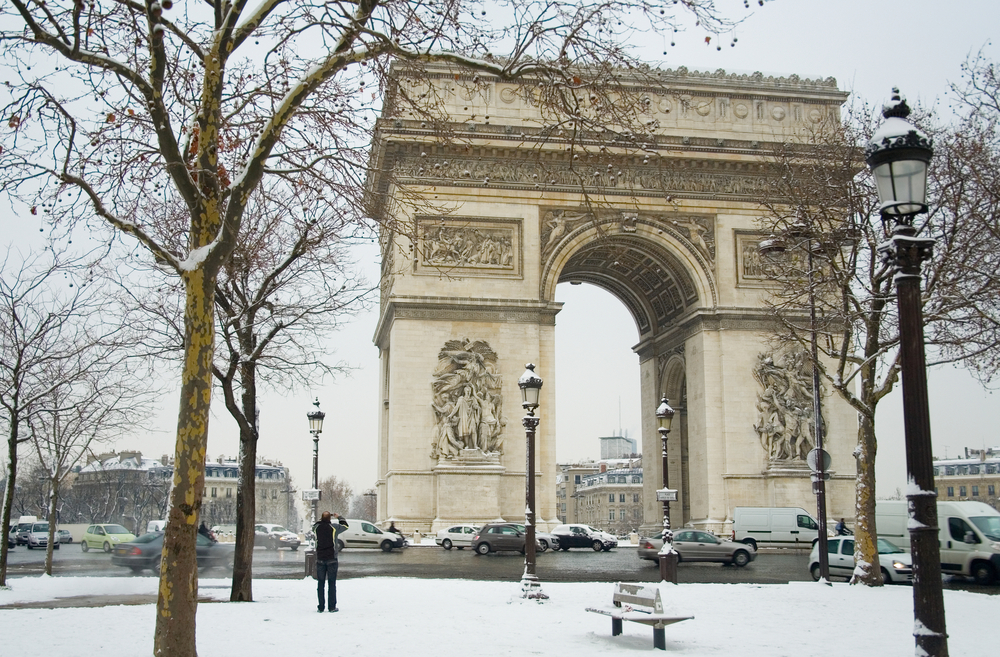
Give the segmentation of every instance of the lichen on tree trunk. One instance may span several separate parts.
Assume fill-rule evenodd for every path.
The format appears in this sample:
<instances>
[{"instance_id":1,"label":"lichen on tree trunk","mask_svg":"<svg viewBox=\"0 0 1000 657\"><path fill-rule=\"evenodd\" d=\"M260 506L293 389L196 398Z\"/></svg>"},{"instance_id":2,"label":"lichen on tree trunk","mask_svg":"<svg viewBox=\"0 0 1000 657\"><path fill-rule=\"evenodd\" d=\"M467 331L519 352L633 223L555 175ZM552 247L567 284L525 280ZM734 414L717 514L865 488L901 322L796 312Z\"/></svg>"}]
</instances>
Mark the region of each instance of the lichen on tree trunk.
<instances>
[{"instance_id":1,"label":"lichen on tree trunk","mask_svg":"<svg viewBox=\"0 0 1000 657\"><path fill-rule=\"evenodd\" d=\"M215 275L205 266L184 273L186 296L185 319L185 347L171 501L164 539L153 653L158 657L196 657L195 628L198 580L196 540L204 486L209 414L212 391L212 363L215 336L214 317L214 297Z\"/></svg>"},{"instance_id":2,"label":"lichen on tree trunk","mask_svg":"<svg viewBox=\"0 0 1000 657\"><path fill-rule=\"evenodd\" d=\"M875 460L877 445L874 425L870 419L859 414L860 421L856 457L857 466L856 495L855 551L854 558L857 565L851 580L852 585L859 583L869 586L881 586L883 582L878 556L877 541L877 531L875 521Z\"/></svg>"}]
</instances>

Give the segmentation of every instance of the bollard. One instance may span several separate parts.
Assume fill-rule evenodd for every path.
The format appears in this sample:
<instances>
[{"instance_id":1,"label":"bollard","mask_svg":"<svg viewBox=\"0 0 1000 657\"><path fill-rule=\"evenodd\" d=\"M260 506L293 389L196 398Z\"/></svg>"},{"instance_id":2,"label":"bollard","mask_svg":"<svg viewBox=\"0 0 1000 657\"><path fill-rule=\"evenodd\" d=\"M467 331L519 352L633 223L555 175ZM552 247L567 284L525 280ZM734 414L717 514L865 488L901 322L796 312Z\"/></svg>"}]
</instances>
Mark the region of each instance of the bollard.
<instances>
[{"instance_id":1,"label":"bollard","mask_svg":"<svg viewBox=\"0 0 1000 657\"><path fill-rule=\"evenodd\" d=\"M420 531L419 530L415 530L413 534L413 543L414 545L418 545L420 544L422 540L422 536Z\"/></svg>"},{"instance_id":2,"label":"bollard","mask_svg":"<svg viewBox=\"0 0 1000 657\"><path fill-rule=\"evenodd\" d=\"M304 554L305 556L305 567L304 576L310 576L314 579L316 579L316 554L315 550L306 550Z\"/></svg>"},{"instance_id":3,"label":"bollard","mask_svg":"<svg viewBox=\"0 0 1000 657\"><path fill-rule=\"evenodd\" d=\"M669 583L677 584L677 565L678 561L676 551L669 554L659 556L659 561L661 580Z\"/></svg>"}]
</instances>

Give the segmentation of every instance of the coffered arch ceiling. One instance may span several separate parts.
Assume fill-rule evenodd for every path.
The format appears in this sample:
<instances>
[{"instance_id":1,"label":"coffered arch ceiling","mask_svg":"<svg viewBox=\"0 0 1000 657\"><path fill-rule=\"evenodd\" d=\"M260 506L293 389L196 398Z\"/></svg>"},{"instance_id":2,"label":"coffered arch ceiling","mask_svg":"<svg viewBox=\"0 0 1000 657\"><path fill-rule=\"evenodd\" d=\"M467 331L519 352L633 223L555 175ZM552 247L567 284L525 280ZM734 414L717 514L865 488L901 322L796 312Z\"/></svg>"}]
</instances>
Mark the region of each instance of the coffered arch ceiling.
<instances>
[{"instance_id":1,"label":"coffered arch ceiling","mask_svg":"<svg viewBox=\"0 0 1000 657\"><path fill-rule=\"evenodd\" d=\"M699 304L697 288L691 275L681 260L664 246L638 235L617 235L602 238L585 245L570 257L559 274L558 283L589 283L605 289L621 301L632 315L641 335L657 332Z\"/></svg>"}]
</instances>

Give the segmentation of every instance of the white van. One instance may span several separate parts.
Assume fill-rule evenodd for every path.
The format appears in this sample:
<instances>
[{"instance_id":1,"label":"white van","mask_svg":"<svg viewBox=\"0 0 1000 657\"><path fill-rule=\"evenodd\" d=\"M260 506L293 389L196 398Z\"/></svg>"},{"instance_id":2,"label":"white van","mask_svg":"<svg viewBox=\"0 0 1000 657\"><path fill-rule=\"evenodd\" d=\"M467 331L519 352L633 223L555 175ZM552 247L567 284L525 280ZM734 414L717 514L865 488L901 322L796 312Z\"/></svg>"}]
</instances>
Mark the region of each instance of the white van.
<instances>
[{"instance_id":1,"label":"white van","mask_svg":"<svg viewBox=\"0 0 1000 657\"><path fill-rule=\"evenodd\" d=\"M973 501L937 502L941 567L942 573L970 577L980 584L995 583L1000 572L1000 512L985 503ZM904 500L878 500L876 504L876 528L879 536L887 539L909 551L910 545L908 502Z\"/></svg>"},{"instance_id":2,"label":"white van","mask_svg":"<svg viewBox=\"0 0 1000 657\"><path fill-rule=\"evenodd\" d=\"M752 545L755 549L759 547L789 547L810 548L818 538L819 525L807 511L798 507L736 507L734 514L732 540Z\"/></svg>"}]
</instances>

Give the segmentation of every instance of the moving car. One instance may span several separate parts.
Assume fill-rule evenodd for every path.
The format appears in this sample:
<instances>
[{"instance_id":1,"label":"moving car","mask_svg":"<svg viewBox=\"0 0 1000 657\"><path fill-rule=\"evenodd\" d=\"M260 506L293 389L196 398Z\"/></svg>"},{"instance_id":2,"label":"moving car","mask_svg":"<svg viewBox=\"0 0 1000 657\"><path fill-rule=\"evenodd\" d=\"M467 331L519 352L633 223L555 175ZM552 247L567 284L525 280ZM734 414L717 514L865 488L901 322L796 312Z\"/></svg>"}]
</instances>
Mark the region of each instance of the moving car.
<instances>
[{"instance_id":1,"label":"moving car","mask_svg":"<svg viewBox=\"0 0 1000 657\"><path fill-rule=\"evenodd\" d=\"M147 568L152 570L156 575L160 575L164 532L149 532L129 542L117 544L112 552L111 561L113 565L130 568L135 574ZM218 567L228 569L233 567L235 544L214 542L203 535L196 534L196 551L198 568Z\"/></svg>"},{"instance_id":2,"label":"moving car","mask_svg":"<svg viewBox=\"0 0 1000 657\"><path fill-rule=\"evenodd\" d=\"M402 548L406 545L404 537L399 534L383 531L370 522L358 519L345 519L348 524L348 528L339 534L336 540L338 551L345 547L354 548L378 548L388 553L395 548ZM337 518L332 521L337 523Z\"/></svg>"},{"instance_id":3,"label":"moving car","mask_svg":"<svg viewBox=\"0 0 1000 657\"><path fill-rule=\"evenodd\" d=\"M297 551L301 543L298 535L288 530L281 525L262 523L255 525L255 536L254 545L259 546L263 545L267 550L276 550L280 548L289 548L293 551Z\"/></svg>"},{"instance_id":4,"label":"moving car","mask_svg":"<svg viewBox=\"0 0 1000 657\"><path fill-rule=\"evenodd\" d=\"M40 548L45 549L48 545L49 523L46 521L34 522L27 533L26 545L29 549ZM53 549L59 549L59 541L54 541Z\"/></svg>"},{"instance_id":5,"label":"moving car","mask_svg":"<svg viewBox=\"0 0 1000 657\"><path fill-rule=\"evenodd\" d=\"M535 535L538 551L543 552L547 551L548 549L559 550L559 539L554 534L536 531ZM517 523L513 523L521 532L525 532L525 525Z\"/></svg>"},{"instance_id":6,"label":"moving car","mask_svg":"<svg viewBox=\"0 0 1000 657\"><path fill-rule=\"evenodd\" d=\"M472 546L476 554L483 555L497 551L515 551L525 554L526 535L519 526L513 523L490 523L483 526L478 533L473 536Z\"/></svg>"},{"instance_id":7,"label":"moving car","mask_svg":"<svg viewBox=\"0 0 1000 657\"><path fill-rule=\"evenodd\" d=\"M471 545L472 539L475 534L479 530L478 526L466 524L462 524L439 530L435 538L435 543L448 551L454 546L460 550Z\"/></svg>"},{"instance_id":8,"label":"moving car","mask_svg":"<svg viewBox=\"0 0 1000 657\"><path fill-rule=\"evenodd\" d=\"M678 562L716 562L743 567L757 558L757 550L750 544L719 539L713 534L698 530L685 529L674 533L673 546L678 555ZM663 544L662 538L649 537L640 539L637 554L638 558L656 561Z\"/></svg>"},{"instance_id":9,"label":"moving car","mask_svg":"<svg viewBox=\"0 0 1000 657\"><path fill-rule=\"evenodd\" d=\"M568 524L555 527L552 532L558 541L560 549L567 551L571 548L590 548L596 551L608 551L616 547L618 542L615 536L589 526L581 524Z\"/></svg>"},{"instance_id":10,"label":"moving car","mask_svg":"<svg viewBox=\"0 0 1000 657\"><path fill-rule=\"evenodd\" d=\"M877 545L879 562L884 583L896 583L909 581L913 579L911 556L899 547L884 538L877 538ZM832 537L827 539L828 562L830 575L852 578L855 566L855 541L853 537ZM813 580L820 580L819 547L817 543L810 553L809 567Z\"/></svg>"},{"instance_id":11,"label":"moving car","mask_svg":"<svg viewBox=\"0 0 1000 657\"><path fill-rule=\"evenodd\" d=\"M81 548L83 552L88 552L90 548L101 549L105 552L110 553L113 547L119 544L133 541L136 537L120 524L95 524L88 527L81 540Z\"/></svg>"},{"instance_id":12,"label":"moving car","mask_svg":"<svg viewBox=\"0 0 1000 657\"><path fill-rule=\"evenodd\" d=\"M1000 512L986 503L974 501L937 501L937 507L941 570L944 575L955 575L972 578L977 584L988 585L1000 582ZM879 533L904 549L910 549L909 516L906 500L878 500L876 504L876 524Z\"/></svg>"}]
</instances>

